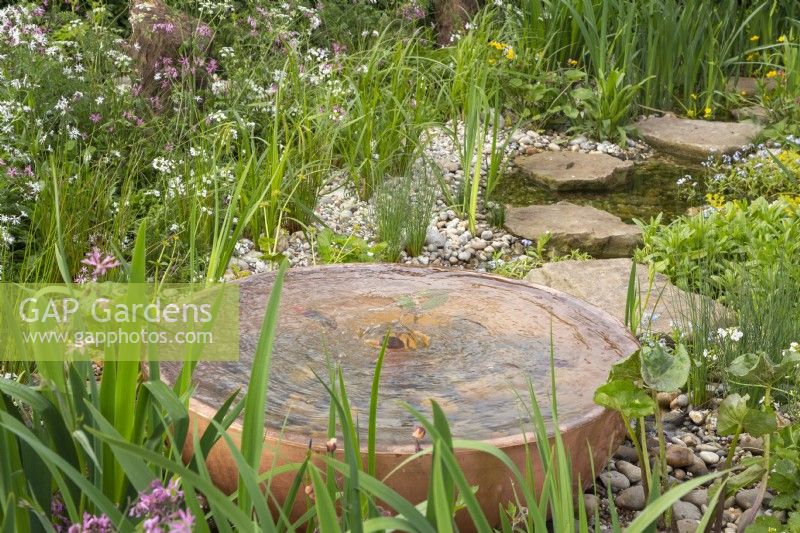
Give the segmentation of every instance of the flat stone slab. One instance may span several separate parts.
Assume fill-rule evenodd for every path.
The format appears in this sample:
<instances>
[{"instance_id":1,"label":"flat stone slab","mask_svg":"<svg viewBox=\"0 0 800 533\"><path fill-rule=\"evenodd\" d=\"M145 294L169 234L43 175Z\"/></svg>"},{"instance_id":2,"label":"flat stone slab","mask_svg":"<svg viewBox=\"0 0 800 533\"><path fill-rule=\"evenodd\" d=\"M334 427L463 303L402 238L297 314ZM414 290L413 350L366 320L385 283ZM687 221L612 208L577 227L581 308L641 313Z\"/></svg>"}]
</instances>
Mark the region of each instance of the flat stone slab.
<instances>
[{"instance_id":1,"label":"flat stone slab","mask_svg":"<svg viewBox=\"0 0 800 533\"><path fill-rule=\"evenodd\" d=\"M536 241L550 233L549 245L561 253L578 248L597 258L630 257L633 251L641 242L641 231L637 226L624 223L619 217L590 206L580 206L565 201L548 205L534 205L523 207L506 206L505 226L510 232L521 237Z\"/></svg>"},{"instance_id":2,"label":"flat stone slab","mask_svg":"<svg viewBox=\"0 0 800 533\"><path fill-rule=\"evenodd\" d=\"M597 260L581 261L571 260L549 263L540 268L532 270L525 279L529 282L549 287L572 295L604 310L624 323L627 292L632 264L631 260L626 258ZM649 276L647 265L637 264L637 273L640 301L648 300L644 310L641 328L656 333L671 333L672 323L679 324L683 322L682 318L693 296L671 284L665 275L658 273L654 276L652 288L648 299Z\"/></svg>"},{"instance_id":3,"label":"flat stone slab","mask_svg":"<svg viewBox=\"0 0 800 533\"><path fill-rule=\"evenodd\" d=\"M621 186L627 183L630 169L634 166L632 161L625 161L609 155L600 153L564 152L542 152L531 155L518 156L514 161L523 173L536 183L555 191L600 190L606 190Z\"/></svg>"},{"instance_id":4,"label":"flat stone slab","mask_svg":"<svg viewBox=\"0 0 800 533\"><path fill-rule=\"evenodd\" d=\"M689 159L704 159L711 154L729 154L752 142L762 130L762 126L748 122L723 122L685 119L668 114L661 117L640 119L635 125L641 137L648 143L657 149L680 158Z\"/></svg>"},{"instance_id":5,"label":"flat stone slab","mask_svg":"<svg viewBox=\"0 0 800 533\"><path fill-rule=\"evenodd\" d=\"M732 116L738 121L750 120L759 124L766 124L768 121L768 113L766 109L759 105L754 105L745 107L733 109L731 111Z\"/></svg>"},{"instance_id":6,"label":"flat stone slab","mask_svg":"<svg viewBox=\"0 0 800 533\"><path fill-rule=\"evenodd\" d=\"M768 90L774 89L777 85L775 79L767 78L760 79L751 77L741 77L737 78L732 78L727 81L727 89L742 96L751 97L756 95L759 91L759 84L763 83L764 88Z\"/></svg>"}]
</instances>

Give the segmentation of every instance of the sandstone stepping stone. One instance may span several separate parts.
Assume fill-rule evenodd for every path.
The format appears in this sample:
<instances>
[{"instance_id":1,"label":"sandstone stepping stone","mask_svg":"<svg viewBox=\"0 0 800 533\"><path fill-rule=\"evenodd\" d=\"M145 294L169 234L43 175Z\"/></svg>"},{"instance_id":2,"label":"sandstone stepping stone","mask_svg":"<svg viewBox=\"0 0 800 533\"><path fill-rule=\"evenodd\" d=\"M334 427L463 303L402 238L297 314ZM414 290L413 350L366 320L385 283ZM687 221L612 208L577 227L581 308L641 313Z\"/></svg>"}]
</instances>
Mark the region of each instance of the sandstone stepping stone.
<instances>
[{"instance_id":1,"label":"sandstone stepping stone","mask_svg":"<svg viewBox=\"0 0 800 533\"><path fill-rule=\"evenodd\" d=\"M734 91L739 95L751 97L757 95L759 87L759 82L762 82L766 89L771 90L776 87L776 82L774 79L766 78L761 79L750 77L739 77L735 78L729 79L727 83L727 87L729 91Z\"/></svg>"},{"instance_id":2,"label":"sandstone stepping stone","mask_svg":"<svg viewBox=\"0 0 800 533\"><path fill-rule=\"evenodd\" d=\"M604 310L621 321L624 321L626 298L632 263L629 258L610 259L583 261L571 260L549 263L540 268L532 270L526 278L527 281L557 289L577 297ZM671 321L680 323L681 311L686 309L691 298L689 294L671 284L663 274L656 273L647 306L644 313L642 328L647 328L649 323L650 331L658 333L668 333L672 331ZM637 271L640 299L644 302L649 284L647 265L638 264ZM666 392L664 397L659 396L659 402L669 406L675 396Z\"/></svg>"},{"instance_id":3,"label":"sandstone stepping stone","mask_svg":"<svg viewBox=\"0 0 800 533\"><path fill-rule=\"evenodd\" d=\"M752 142L762 130L762 126L749 122L724 122L686 119L677 117L671 114L667 114L661 117L640 119L635 125L641 137L648 143L657 149L683 159L704 159L710 154L729 154Z\"/></svg>"},{"instance_id":4,"label":"sandstone stepping stone","mask_svg":"<svg viewBox=\"0 0 800 533\"><path fill-rule=\"evenodd\" d=\"M543 152L531 155L519 156L514 161L523 173L536 183L555 191L598 190L608 190L625 184L628 180L629 172L633 165L633 161L625 161L609 155L600 153L569 152Z\"/></svg>"},{"instance_id":5,"label":"sandstone stepping stone","mask_svg":"<svg viewBox=\"0 0 800 533\"><path fill-rule=\"evenodd\" d=\"M626 224L618 217L604 211L588 206L581 206L566 202L560 202L550 205L535 205L523 207L507 206L505 227L512 233L518 236L536 241L550 233L549 245L559 252L564 252L574 249L579 249L599 258L618 257L629 257L641 241L641 231L637 226Z\"/></svg>"},{"instance_id":6,"label":"sandstone stepping stone","mask_svg":"<svg viewBox=\"0 0 800 533\"><path fill-rule=\"evenodd\" d=\"M764 107L757 105L754 105L745 107L733 109L731 111L732 116L739 121L750 120L760 124L764 124L768 122L768 112Z\"/></svg>"}]
</instances>

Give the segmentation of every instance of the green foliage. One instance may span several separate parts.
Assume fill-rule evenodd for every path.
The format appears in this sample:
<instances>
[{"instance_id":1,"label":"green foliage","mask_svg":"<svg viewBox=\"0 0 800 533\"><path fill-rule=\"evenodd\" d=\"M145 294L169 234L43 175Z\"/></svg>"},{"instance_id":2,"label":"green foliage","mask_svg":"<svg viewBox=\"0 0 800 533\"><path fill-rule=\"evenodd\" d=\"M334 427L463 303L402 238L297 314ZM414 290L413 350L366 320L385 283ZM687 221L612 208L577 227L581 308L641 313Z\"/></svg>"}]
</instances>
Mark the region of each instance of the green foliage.
<instances>
[{"instance_id":1,"label":"green foliage","mask_svg":"<svg viewBox=\"0 0 800 533\"><path fill-rule=\"evenodd\" d=\"M632 381L626 380L614 380L602 386L595 391L594 400L597 404L620 412L629 419L651 415L655 412L656 406L655 401L641 388L636 386Z\"/></svg>"},{"instance_id":2,"label":"green foliage","mask_svg":"<svg viewBox=\"0 0 800 533\"><path fill-rule=\"evenodd\" d=\"M524 255L510 261L504 261L497 252L493 260L493 266L490 272L514 279L524 279L531 270L538 268L549 262L555 262L567 260L588 260L592 258L587 254L578 250L571 250L568 254L560 255L553 250L548 251L547 246L550 239L550 235L546 235L536 242L535 246L528 246Z\"/></svg>"},{"instance_id":3,"label":"green foliage","mask_svg":"<svg viewBox=\"0 0 800 533\"><path fill-rule=\"evenodd\" d=\"M399 259L401 251L406 250L411 256L417 256L422 252L426 237L426 231L431 220L432 212L436 197L436 185L426 171L421 171L416 175L401 176L393 179L387 179L378 189L374 200L376 221L379 239L386 244L386 260L393 261Z\"/></svg>"},{"instance_id":4,"label":"green foliage","mask_svg":"<svg viewBox=\"0 0 800 533\"><path fill-rule=\"evenodd\" d=\"M644 345L640 351L642 377L645 384L653 390L666 392L680 389L687 383L690 367L690 362L688 354L684 345L680 344L670 353L662 344Z\"/></svg>"},{"instance_id":5,"label":"green foliage","mask_svg":"<svg viewBox=\"0 0 800 533\"><path fill-rule=\"evenodd\" d=\"M794 256L800 251L800 209L784 200L770 202L761 198L751 202L730 202L718 209L709 209L698 215L681 217L664 227L657 219L648 224L637 222L643 230L644 245L636 254L637 261L646 263L652 262L658 270L680 284L689 284L690 290L704 289L707 294L717 296L723 293L736 277L736 264L745 264L752 271L762 271L786 258ZM790 261L786 266L792 268Z\"/></svg>"},{"instance_id":6,"label":"green foliage","mask_svg":"<svg viewBox=\"0 0 800 533\"><path fill-rule=\"evenodd\" d=\"M776 494L770 503L771 508L788 512L788 527L795 527L800 526L800 427L795 423L782 429L777 433L773 451L772 470L768 485Z\"/></svg>"},{"instance_id":7,"label":"green foliage","mask_svg":"<svg viewBox=\"0 0 800 533\"><path fill-rule=\"evenodd\" d=\"M354 235L342 235L336 234L328 228L324 228L316 237L317 251L320 262L329 263L373 262L379 260L386 251L386 243L372 245Z\"/></svg>"},{"instance_id":8,"label":"green foliage","mask_svg":"<svg viewBox=\"0 0 800 533\"><path fill-rule=\"evenodd\" d=\"M582 116L585 120L578 124L578 128L588 127L590 132L602 139L611 139L623 143L627 138L627 122L633 110L632 103L637 93L648 80L643 80L636 84L625 84L625 72L617 69L613 69L608 73L600 71L594 79L594 90L584 87L575 89L572 94L577 101L577 107L583 110Z\"/></svg>"}]
</instances>

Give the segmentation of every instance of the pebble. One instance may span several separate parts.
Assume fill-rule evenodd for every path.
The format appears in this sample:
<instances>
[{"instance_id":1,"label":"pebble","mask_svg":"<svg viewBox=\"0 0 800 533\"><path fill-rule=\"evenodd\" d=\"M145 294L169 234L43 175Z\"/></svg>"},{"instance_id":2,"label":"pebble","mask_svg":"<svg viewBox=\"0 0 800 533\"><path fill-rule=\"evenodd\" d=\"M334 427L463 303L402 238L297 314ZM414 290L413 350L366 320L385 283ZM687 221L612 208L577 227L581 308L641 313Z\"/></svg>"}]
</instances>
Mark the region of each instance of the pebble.
<instances>
[{"instance_id":1,"label":"pebble","mask_svg":"<svg viewBox=\"0 0 800 533\"><path fill-rule=\"evenodd\" d=\"M758 491L758 488L745 489L738 492L735 497L735 502L738 507L745 510L749 509L754 505ZM769 503L772 498L772 494L766 491L762 503Z\"/></svg>"},{"instance_id":2,"label":"pebble","mask_svg":"<svg viewBox=\"0 0 800 533\"><path fill-rule=\"evenodd\" d=\"M706 464L703 460L698 457L694 457L693 462L686 470L694 476L700 476L704 475L708 473L708 468Z\"/></svg>"},{"instance_id":3,"label":"pebble","mask_svg":"<svg viewBox=\"0 0 800 533\"><path fill-rule=\"evenodd\" d=\"M681 424L684 420L686 416L685 411L679 409L677 410L673 410L663 414L662 419L663 424L677 426Z\"/></svg>"},{"instance_id":4,"label":"pebble","mask_svg":"<svg viewBox=\"0 0 800 533\"><path fill-rule=\"evenodd\" d=\"M690 519L681 519L676 522L676 528L678 533L696 533L698 527L700 523L698 520Z\"/></svg>"},{"instance_id":5,"label":"pebble","mask_svg":"<svg viewBox=\"0 0 800 533\"><path fill-rule=\"evenodd\" d=\"M634 447L622 444L617 449L614 453L613 457L629 463L638 463L639 457Z\"/></svg>"},{"instance_id":6,"label":"pebble","mask_svg":"<svg viewBox=\"0 0 800 533\"><path fill-rule=\"evenodd\" d=\"M703 505L707 505L708 501L708 490L704 488L700 488L692 491L681 499L685 501L692 503L698 507L702 507Z\"/></svg>"},{"instance_id":7,"label":"pebble","mask_svg":"<svg viewBox=\"0 0 800 533\"><path fill-rule=\"evenodd\" d=\"M631 486L631 482L626 476L619 472L611 470L601 473L599 477L604 486L609 487L614 491L617 491L625 489Z\"/></svg>"},{"instance_id":8,"label":"pebble","mask_svg":"<svg viewBox=\"0 0 800 533\"><path fill-rule=\"evenodd\" d=\"M561 151L561 147L558 144L554 143L551 142L551 143L547 145L547 149L551 151L557 152Z\"/></svg>"},{"instance_id":9,"label":"pebble","mask_svg":"<svg viewBox=\"0 0 800 533\"><path fill-rule=\"evenodd\" d=\"M620 492L615 499L616 506L622 509L637 511L644 509L646 502L644 488L642 485L635 485Z\"/></svg>"},{"instance_id":10,"label":"pebble","mask_svg":"<svg viewBox=\"0 0 800 533\"><path fill-rule=\"evenodd\" d=\"M668 465L676 468L689 467L695 462L695 456L692 450L686 447L676 446L669 446L666 450L666 461Z\"/></svg>"},{"instance_id":11,"label":"pebble","mask_svg":"<svg viewBox=\"0 0 800 533\"><path fill-rule=\"evenodd\" d=\"M472 257L472 253L466 250L461 252L460 252L457 257L458 261L468 262Z\"/></svg>"},{"instance_id":12,"label":"pebble","mask_svg":"<svg viewBox=\"0 0 800 533\"><path fill-rule=\"evenodd\" d=\"M480 234L480 238L485 241L489 241L493 239L494 233L490 230L485 230Z\"/></svg>"},{"instance_id":13,"label":"pebble","mask_svg":"<svg viewBox=\"0 0 800 533\"><path fill-rule=\"evenodd\" d=\"M739 445L743 450L748 451L754 455L763 455L764 451L764 442L762 438L754 437L745 433L740 436Z\"/></svg>"},{"instance_id":14,"label":"pebble","mask_svg":"<svg viewBox=\"0 0 800 533\"><path fill-rule=\"evenodd\" d=\"M584 505L586 513L588 517L594 517L595 513L599 511L600 503L600 498L594 494L583 494L584 501Z\"/></svg>"},{"instance_id":15,"label":"pebble","mask_svg":"<svg viewBox=\"0 0 800 533\"><path fill-rule=\"evenodd\" d=\"M658 405L664 409L668 409L672 401L677 398L677 393L661 392L657 392L656 398Z\"/></svg>"},{"instance_id":16,"label":"pebble","mask_svg":"<svg viewBox=\"0 0 800 533\"><path fill-rule=\"evenodd\" d=\"M699 451L698 455L707 465L711 465L715 464L720 461L719 455L713 452L707 451Z\"/></svg>"},{"instance_id":17,"label":"pebble","mask_svg":"<svg viewBox=\"0 0 800 533\"><path fill-rule=\"evenodd\" d=\"M673 515L674 519L679 520L701 520L702 514L697 506L692 503L687 501L679 500L672 505Z\"/></svg>"},{"instance_id":18,"label":"pebble","mask_svg":"<svg viewBox=\"0 0 800 533\"><path fill-rule=\"evenodd\" d=\"M640 482L642 479L642 473L641 468L629 462L622 460L616 461L616 469L627 477L627 478L632 484Z\"/></svg>"},{"instance_id":19,"label":"pebble","mask_svg":"<svg viewBox=\"0 0 800 533\"><path fill-rule=\"evenodd\" d=\"M689 400L687 394L679 394L670 404L670 409L684 408L689 405Z\"/></svg>"},{"instance_id":20,"label":"pebble","mask_svg":"<svg viewBox=\"0 0 800 533\"><path fill-rule=\"evenodd\" d=\"M702 412L703 411L691 410L688 415L691 421L696 425L701 425L705 421L706 417L706 413Z\"/></svg>"}]
</instances>

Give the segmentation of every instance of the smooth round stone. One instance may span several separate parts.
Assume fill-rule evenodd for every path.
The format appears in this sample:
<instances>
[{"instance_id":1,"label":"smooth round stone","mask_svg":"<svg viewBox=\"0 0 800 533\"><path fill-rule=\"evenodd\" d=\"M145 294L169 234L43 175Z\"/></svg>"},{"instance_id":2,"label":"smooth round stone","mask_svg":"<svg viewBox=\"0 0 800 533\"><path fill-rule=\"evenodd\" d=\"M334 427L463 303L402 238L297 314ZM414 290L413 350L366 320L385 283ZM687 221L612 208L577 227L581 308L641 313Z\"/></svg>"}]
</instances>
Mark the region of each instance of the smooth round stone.
<instances>
[{"instance_id":1,"label":"smooth round stone","mask_svg":"<svg viewBox=\"0 0 800 533\"><path fill-rule=\"evenodd\" d=\"M604 485L611 488L612 490L617 491L630 487L632 482L623 474L617 471L611 470L600 474L599 478Z\"/></svg>"},{"instance_id":2,"label":"smooth round stone","mask_svg":"<svg viewBox=\"0 0 800 533\"><path fill-rule=\"evenodd\" d=\"M716 464L719 460L719 455L713 452L705 451L699 451L698 455L706 464L711 465Z\"/></svg>"},{"instance_id":3,"label":"smooth round stone","mask_svg":"<svg viewBox=\"0 0 800 533\"><path fill-rule=\"evenodd\" d=\"M644 509L646 501L643 485L635 485L621 491L615 499L616 506L622 509L638 511Z\"/></svg>"}]
</instances>

